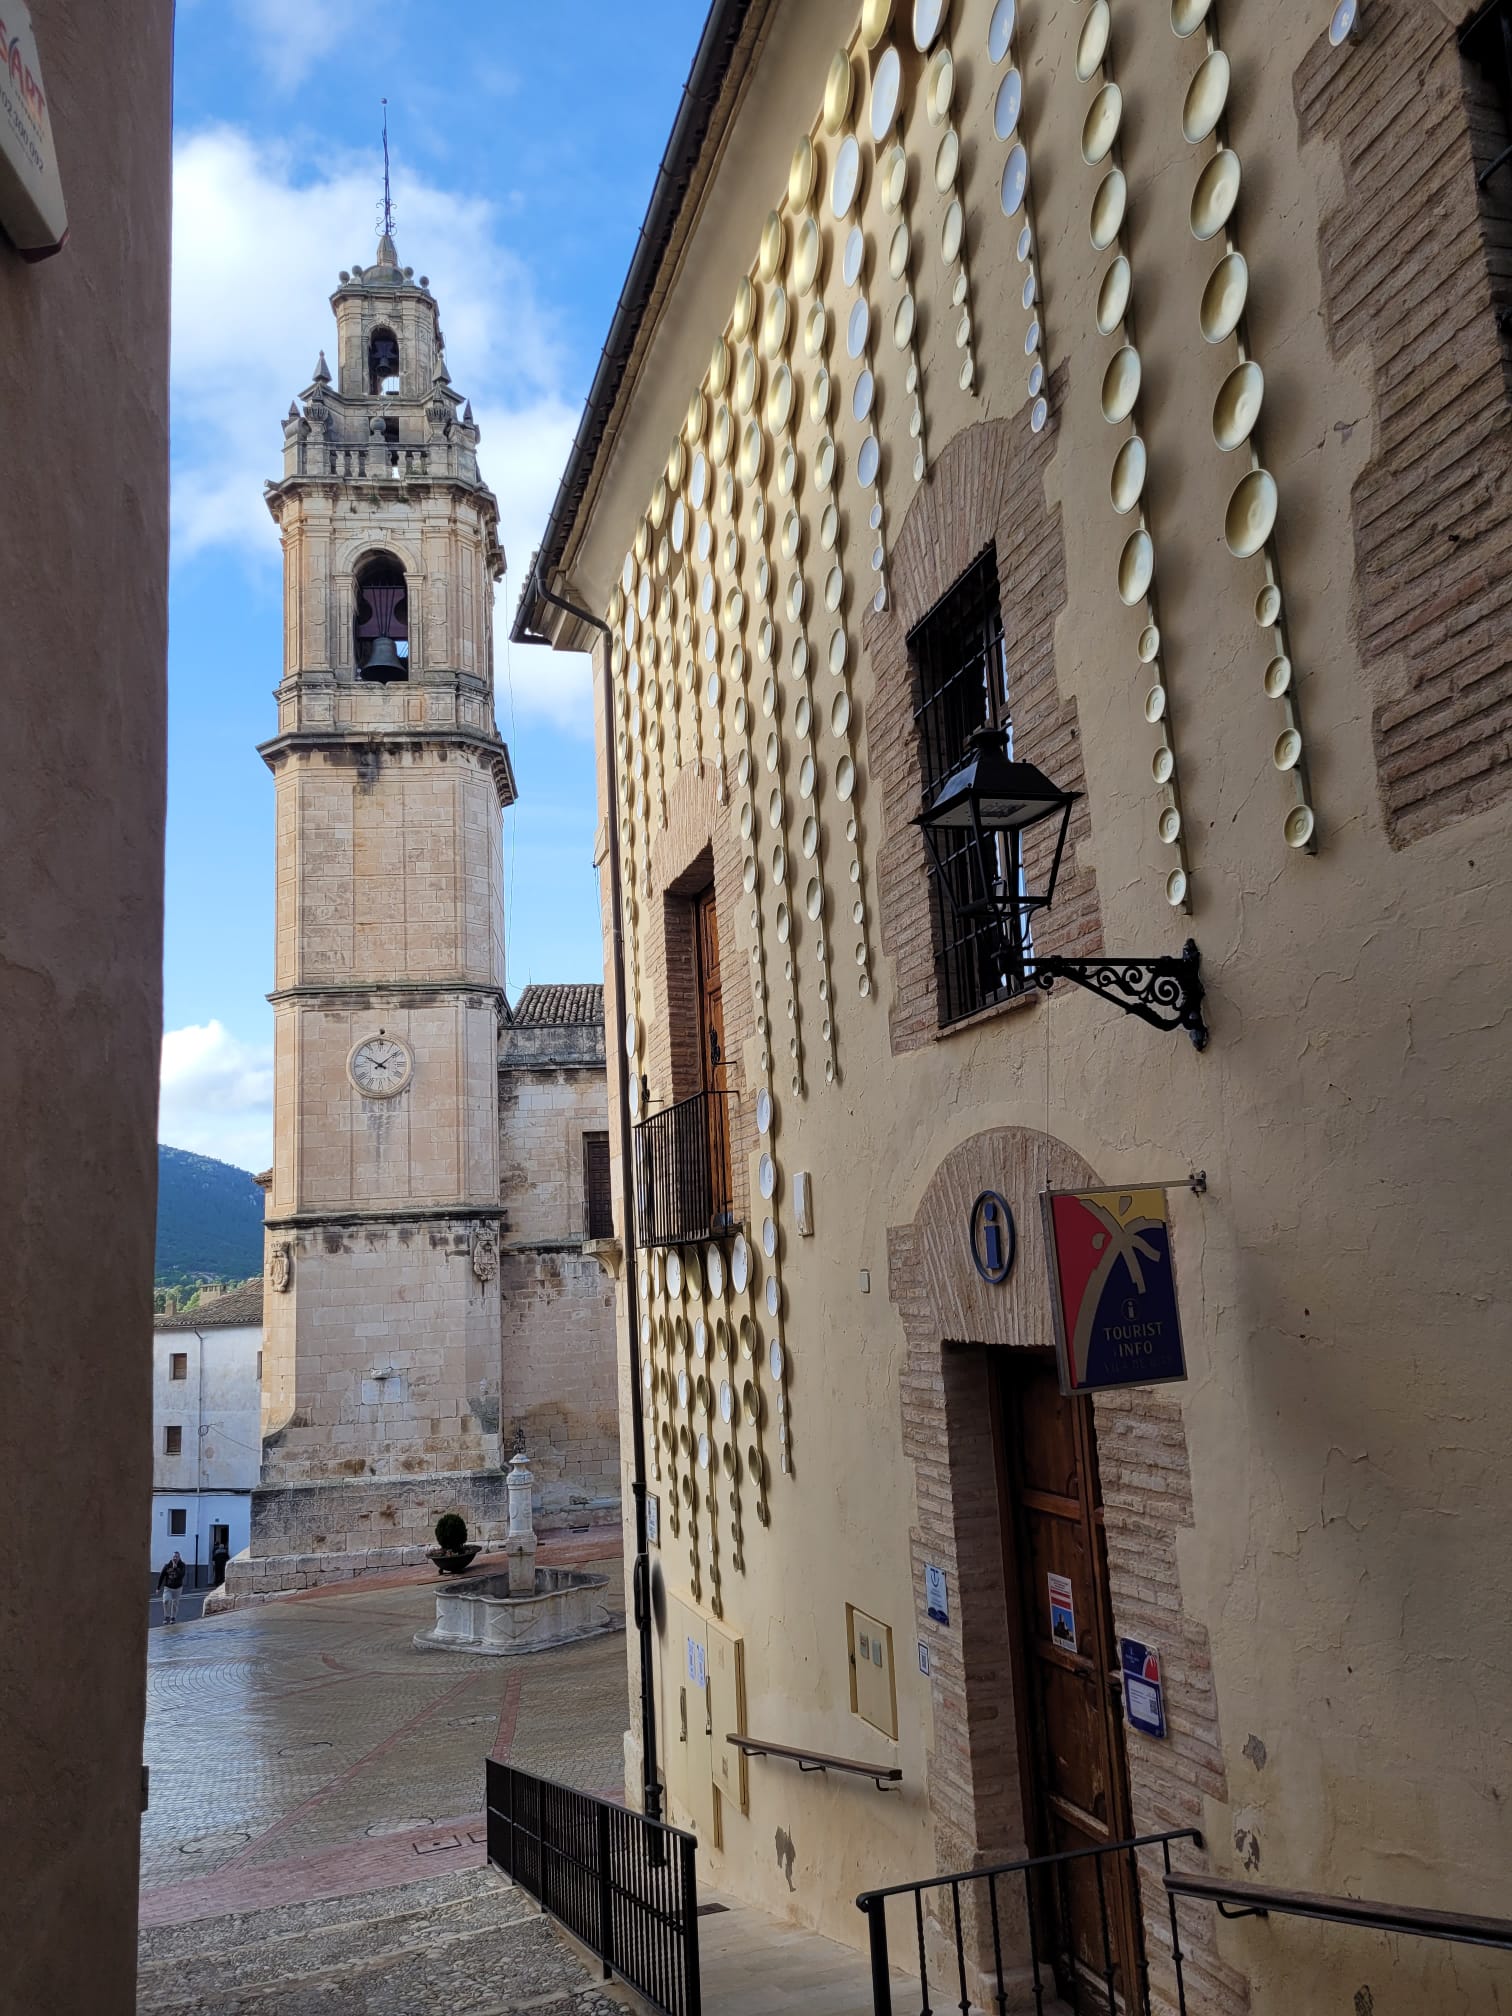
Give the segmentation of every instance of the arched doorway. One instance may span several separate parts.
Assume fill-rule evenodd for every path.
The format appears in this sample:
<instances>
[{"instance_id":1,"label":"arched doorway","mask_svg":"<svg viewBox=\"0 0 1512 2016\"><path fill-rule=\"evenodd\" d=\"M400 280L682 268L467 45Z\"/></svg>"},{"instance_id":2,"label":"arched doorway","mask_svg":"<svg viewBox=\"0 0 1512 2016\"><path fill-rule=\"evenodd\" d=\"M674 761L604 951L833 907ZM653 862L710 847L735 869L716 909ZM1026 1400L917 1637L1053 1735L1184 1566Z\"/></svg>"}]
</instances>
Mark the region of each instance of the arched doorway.
<instances>
[{"instance_id":1,"label":"arched doorway","mask_svg":"<svg viewBox=\"0 0 1512 2016\"><path fill-rule=\"evenodd\" d=\"M1180 1389L1154 1388L1063 1400L1054 1368L1052 1320L1039 1199L1046 1190L1093 1187L1102 1175L1068 1145L1034 1129L1002 1127L975 1134L943 1155L911 1221L888 1230L889 1291L907 1340L900 1390L904 1446L916 1473L916 1518L910 1534L918 1636L930 1659L933 1730L927 1789L940 1874L1205 1822L1205 1799L1227 1797L1207 1629L1184 1607L1176 1537L1194 1518ZM1141 1919L1152 1992L1164 1992L1169 1975L1165 1896L1156 1870L1135 1872L1122 1856L1123 1873L1071 1870L1044 1899L1038 1953L1060 1952L1068 1990L1073 1959L1104 1979L1102 1921L1108 1911L1110 1953L1121 1978L1135 1962ZM1119 1691L1119 1633L1159 1646L1168 1691L1184 1722L1180 1748L1126 1729ZM996 1284L979 1273L970 1251L973 1210L985 1191L999 1194L1016 1221L1013 1266ZM1002 1939L1026 1966L1031 1952L1028 1922L1004 1917ZM1203 1964L1245 1994L1203 1932L1193 1931ZM945 1577L948 1622L932 1617L927 1590ZM991 1964L991 1927L980 1927L979 1963ZM1052 1574L1057 1607L1071 1612L1058 1634L1052 1610Z\"/></svg>"}]
</instances>

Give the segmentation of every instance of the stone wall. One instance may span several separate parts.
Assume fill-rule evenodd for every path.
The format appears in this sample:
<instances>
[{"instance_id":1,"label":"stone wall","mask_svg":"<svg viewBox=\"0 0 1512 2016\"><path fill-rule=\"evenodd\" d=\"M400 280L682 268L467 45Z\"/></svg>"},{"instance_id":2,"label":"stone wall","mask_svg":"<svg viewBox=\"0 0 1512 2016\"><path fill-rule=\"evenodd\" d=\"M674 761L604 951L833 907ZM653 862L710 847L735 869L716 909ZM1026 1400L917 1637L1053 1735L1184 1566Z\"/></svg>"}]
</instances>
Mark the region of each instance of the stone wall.
<instances>
[{"instance_id":1,"label":"stone wall","mask_svg":"<svg viewBox=\"0 0 1512 2016\"><path fill-rule=\"evenodd\" d=\"M266 1296L263 1403L263 1482L269 1484L485 1468L498 1462L498 1279L480 1277L472 1262L475 1242L493 1237L493 1215L438 1215L391 1220L361 1219L315 1227L274 1227L267 1242L288 1254L288 1288Z\"/></svg>"},{"instance_id":2,"label":"stone wall","mask_svg":"<svg viewBox=\"0 0 1512 2016\"><path fill-rule=\"evenodd\" d=\"M587 1246L583 1135L609 1131L602 1024L525 1027L505 1032L499 1081L501 1201L504 1216L500 1280L500 1445L505 1454L523 1444L536 1482L536 1519L542 1531L618 1518L620 1478L613 1283Z\"/></svg>"},{"instance_id":3,"label":"stone wall","mask_svg":"<svg viewBox=\"0 0 1512 2016\"><path fill-rule=\"evenodd\" d=\"M501 1541L507 1529L507 1502L502 1471L439 1474L410 1479L391 1478L264 1487L253 1494L250 1553L229 1564L224 1592L205 1607L214 1610L326 1583L344 1581L424 1563L434 1539L434 1525L444 1512L459 1512L467 1522L470 1539L486 1546Z\"/></svg>"}]
</instances>

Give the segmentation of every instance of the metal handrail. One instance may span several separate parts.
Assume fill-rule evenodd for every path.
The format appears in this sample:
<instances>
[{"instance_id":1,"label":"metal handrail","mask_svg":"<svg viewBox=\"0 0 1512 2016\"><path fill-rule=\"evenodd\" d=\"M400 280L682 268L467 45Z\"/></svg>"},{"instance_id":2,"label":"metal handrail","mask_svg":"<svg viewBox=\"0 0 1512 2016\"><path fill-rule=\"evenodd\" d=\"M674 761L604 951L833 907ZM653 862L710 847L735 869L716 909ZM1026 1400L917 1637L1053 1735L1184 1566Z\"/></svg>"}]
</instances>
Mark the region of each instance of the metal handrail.
<instances>
[{"instance_id":1,"label":"metal handrail","mask_svg":"<svg viewBox=\"0 0 1512 2016\"><path fill-rule=\"evenodd\" d=\"M1006 1975L997 1884L1004 1878L1022 1878L1035 2011L1044 2012L1046 1985L1041 1968L1048 1971L1053 1995L1058 1971L1069 1973L1077 1983L1098 1978L1072 1951L1041 1953L1041 1925L1049 1887L1053 1885L1063 1927L1068 1920L1066 1879L1072 1865L1090 1860L1094 1870L1102 1938L1103 1960L1099 2008L1109 2016L1150 2016L1153 2008L1139 1887L1137 1852L1144 1848L1160 1848L1169 1881L1172 1843L1188 1842L1201 1849L1203 1837L1196 1828L1157 1832L1086 1848L1060 1851L862 1892L856 1903L868 1921L874 2016L892 2016L892 1990L886 1912L888 1899L912 1896L923 2016L933 2016L923 1901L927 1892L949 1891L960 2009L971 2007L962 1892L968 1885L985 1885L997 2008L1006 2008ZM1104 1867L1113 1857L1125 1859L1135 1898L1133 1917L1135 1981L1121 1980ZM1167 1894L1171 1959L1174 1971L1177 2016L1186 2016L1183 1961L1174 1894Z\"/></svg>"},{"instance_id":2,"label":"metal handrail","mask_svg":"<svg viewBox=\"0 0 1512 2016\"><path fill-rule=\"evenodd\" d=\"M1172 1897L1188 1896L1214 1904L1223 1918L1264 1917L1273 1912L1406 1935L1512 1950L1512 1920L1440 1911L1238 1882L1217 1876L1171 1872L1163 1877L1165 1888Z\"/></svg>"},{"instance_id":3,"label":"metal handrail","mask_svg":"<svg viewBox=\"0 0 1512 2016\"><path fill-rule=\"evenodd\" d=\"M837 1772L872 1778L881 1790L900 1783L903 1775L901 1767L876 1765L860 1760L843 1758L823 1753L816 1753L750 1736L732 1732L724 1739L748 1757L771 1757L798 1763L801 1772Z\"/></svg>"},{"instance_id":4,"label":"metal handrail","mask_svg":"<svg viewBox=\"0 0 1512 2016\"><path fill-rule=\"evenodd\" d=\"M643 1119L634 1129L634 1168L638 1245L644 1248L694 1244L711 1237L723 1237L734 1229L730 1172L730 1132L727 1103L736 1094L726 1089L707 1089L665 1107Z\"/></svg>"},{"instance_id":5,"label":"metal handrail","mask_svg":"<svg viewBox=\"0 0 1512 2016\"><path fill-rule=\"evenodd\" d=\"M602 1960L606 1979L615 1972L664 2016L702 2016L695 1836L602 1797L551 1781L491 1758L486 1761L487 1858Z\"/></svg>"}]
</instances>

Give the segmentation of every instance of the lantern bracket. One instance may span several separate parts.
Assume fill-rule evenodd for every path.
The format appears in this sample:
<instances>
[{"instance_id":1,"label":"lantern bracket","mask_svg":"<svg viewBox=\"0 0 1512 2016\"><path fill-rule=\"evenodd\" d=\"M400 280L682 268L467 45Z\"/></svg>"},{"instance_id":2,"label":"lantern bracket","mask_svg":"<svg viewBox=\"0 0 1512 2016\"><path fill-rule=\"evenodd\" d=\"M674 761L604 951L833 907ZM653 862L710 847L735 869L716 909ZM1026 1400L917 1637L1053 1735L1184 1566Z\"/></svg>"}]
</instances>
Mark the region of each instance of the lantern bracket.
<instances>
[{"instance_id":1,"label":"lantern bracket","mask_svg":"<svg viewBox=\"0 0 1512 2016\"><path fill-rule=\"evenodd\" d=\"M1200 976L1200 956L1195 941L1188 939L1180 955L1165 955L1147 958L1109 957L1070 958L1053 956L1025 960L1024 977L1047 991L1058 977L1068 980L1164 1031L1185 1030L1198 1052L1206 1048L1209 1032L1201 1009L1205 991Z\"/></svg>"}]
</instances>

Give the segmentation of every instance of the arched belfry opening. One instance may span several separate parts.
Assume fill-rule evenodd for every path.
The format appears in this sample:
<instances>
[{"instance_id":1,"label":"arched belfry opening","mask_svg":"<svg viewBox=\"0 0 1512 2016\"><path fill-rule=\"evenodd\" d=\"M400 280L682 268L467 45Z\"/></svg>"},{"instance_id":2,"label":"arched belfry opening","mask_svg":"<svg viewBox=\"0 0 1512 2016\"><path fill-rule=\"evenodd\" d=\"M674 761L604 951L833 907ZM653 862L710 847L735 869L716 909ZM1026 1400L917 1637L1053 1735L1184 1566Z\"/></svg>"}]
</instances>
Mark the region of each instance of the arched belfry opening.
<instances>
[{"instance_id":1,"label":"arched belfry opening","mask_svg":"<svg viewBox=\"0 0 1512 2016\"><path fill-rule=\"evenodd\" d=\"M370 556L359 565L355 580L354 617L354 645L358 679L378 683L389 683L408 679L409 659L407 584L403 567L392 554L381 553Z\"/></svg>"},{"instance_id":2,"label":"arched belfry opening","mask_svg":"<svg viewBox=\"0 0 1512 2016\"><path fill-rule=\"evenodd\" d=\"M398 338L388 327L377 327L370 335L368 347L368 391L370 395L397 395L400 390L400 352Z\"/></svg>"}]
</instances>

